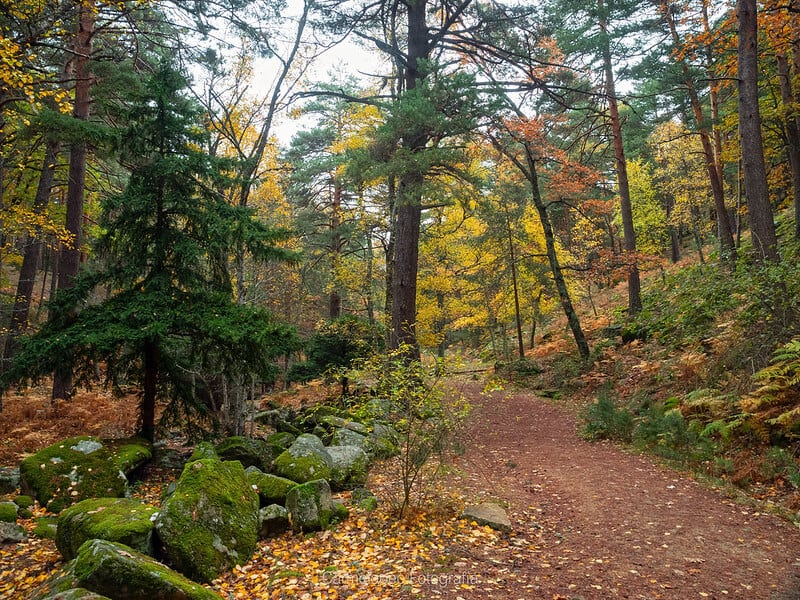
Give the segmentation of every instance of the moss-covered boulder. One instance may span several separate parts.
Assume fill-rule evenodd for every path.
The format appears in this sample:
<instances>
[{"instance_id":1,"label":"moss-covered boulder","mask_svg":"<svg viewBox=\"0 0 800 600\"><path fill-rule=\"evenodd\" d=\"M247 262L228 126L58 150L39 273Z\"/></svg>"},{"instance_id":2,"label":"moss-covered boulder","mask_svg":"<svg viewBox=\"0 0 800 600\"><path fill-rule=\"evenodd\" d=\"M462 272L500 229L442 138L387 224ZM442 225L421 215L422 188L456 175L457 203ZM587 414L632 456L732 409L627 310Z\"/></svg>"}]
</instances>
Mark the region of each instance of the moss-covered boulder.
<instances>
[{"instance_id":1,"label":"moss-covered boulder","mask_svg":"<svg viewBox=\"0 0 800 600\"><path fill-rule=\"evenodd\" d=\"M127 476L149 459L151 455L150 445L142 440L125 440L103 441L95 437L84 436L67 439L46 448L26 458L20 465L20 482L23 492L32 496L51 512L59 512L67 506L87 498L108 497L124 497L127 490Z\"/></svg>"},{"instance_id":2,"label":"moss-covered boulder","mask_svg":"<svg viewBox=\"0 0 800 600\"><path fill-rule=\"evenodd\" d=\"M156 522L156 531L171 565L177 570L196 581L209 582L235 565L245 563L252 555L257 543L259 524L259 496L248 482L242 464L236 461L222 461L215 459L200 459L186 465L173 493L165 500Z\"/></svg>"},{"instance_id":3,"label":"moss-covered boulder","mask_svg":"<svg viewBox=\"0 0 800 600\"><path fill-rule=\"evenodd\" d=\"M122 544L98 539L86 541L80 548L71 570L78 586L117 600L219 600L219 596L186 578L150 557Z\"/></svg>"},{"instance_id":4,"label":"moss-covered boulder","mask_svg":"<svg viewBox=\"0 0 800 600\"><path fill-rule=\"evenodd\" d=\"M299 483L303 483L317 479L330 479L333 466L332 459L322 441L316 436L308 434L301 434L289 448L278 456L273 463L273 471L283 477Z\"/></svg>"},{"instance_id":5,"label":"moss-covered boulder","mask_svg":"<svg viewBox=\"0 0 800 600\"><path fill-rule=\"evenodd\" d=\"M74 588L61 592L56 592L39 597L39 600L112 600L106 596L98 594L84 588Z\"/></svg>"},{"instance_id":6,"label":"moss-covered boulder","mask_svg":"<svg viewBox=\"0 0 800 600\"><path fill-rule=\"evenodd\" d=\"M155 516L159 510L135 500L126 498L100 498L84 500L63 510L59 515L55 543L65 560L70 560L76 556L79 548L89 539L100 539L122 543L148 555L154 555L153 533Z\"/></svg>"},{"instance_id":7,"label":"moss-covered boulder","mask_svg":"<svg viewBox=\"0 0 800 600\"><path fill-rule=\"evenodd\" d=\"M16 521L17 517L18 506L13 502L0 502L0 522L13 523Z\"/></svg>"},{"instance_id":8,"label":"moss-covered boulder","mask_svg":"<svg viewBox=\"0 0 800 600\"><path fill-rule=\"evenodd\" d=\"M269 471L275 456L269 444L262 440L254 439L241 436L233 436L225 439L216 446L216 451L221 459L229 461L238 460L245 467L254 466L264 472Z\"/></svg>"},{"instance_id":9,"label":"moss-covered boulder","mask_svg":"<svg viewBox=\"0 0 800 600\"><path fill-rule=\"evenodd\" d=\"M397 431L390 426L382 423L376 422L368 438L367 453L374 458L383 459L390 458L400 453L400 437Z\"/></svg>"},{"instance_id":10,"label":"moss-covered boulder","mask_svg":"<svg viewBox=\"0 0 800 600\"><path fill-rule=\"evenodd\" d=\"M369 463L368 456L362 448L355 446L329 446L327 450L332 459L333 465L331 472L330 485L337 490L348 490L364 486L367 480Z\"/></svg>"},{"instance_id":11,"label":"moss-covered boulder","mask_svg":"<svg viewBox=\"0 0 800 600\"><path fill-rule=\"evenodd\" d=\"M278 455L289 447L295 440L297 436L289 432L282 431L284 432L277 432L268 436L265 441L270 447L274 456Z\"/></svg>"},{"instance_id":12,"label":"moss-covered boulder","mask_svg":"<svg viewBox=\"0 0 800 600\"><path fill-rule=\"evenodd\" d=\"M361 422L355 420L333 415L326 415L320 418L320 423L328 426L333 429L346 429L366 436L369 432L369 428Z\"/></svg>"},{"instance_id":13,"label":"moss-covered boulder","mask_svg":"<svg viewBox=\"0 0 800 600\"><path fill-rule=\"evenodd\" d=\"M331 446L357 446L366 450L368 446L368 440L367 435L362 434L346 428L339 428L334 430L331 439Z\"/></svg>"},{"instance_id":14,"label":"moss-covered boulder","mask_svg":"<svg viewBox=\"0 0 800 600\"><path fill-rule=\"evenodd\" d=\"M290 490L287 496L286 507L289 512L292 527L295 532L306 532L324 529L330 524L334 513L333 500L329 483L323 479L318 479L298 485Z\"/></svg>"},{"instance_id":15,"label":"moss-covered boulder","mask_svg":"<svg viewBox=\"0 0 800 600\"><path fill-rule=\"evenodd\" d=\"M247 481L257 493L259 497L259 503L262 508L271 504L285 504L286 496L289 490L299 483L277 475L264 473L253 466L246 469Z\"/></svg>"},{"instance_id":16,"label":"moss-covered boulder","mask_svg":"<svg viewBox=\"0 0 800 600\"><path fill-rule=\"evenodd\" d=\"M281 534L287 531L291 528L291 524L288 510L283 506L276 504L272 504L261 509L259 514L260 518L260 524L259 537L263 539L273 537Z\"/></svg>"},{"instance_id":17,"label":"moss-covered boulder","mask_svg":"<svg viewBox=\"0 0 800 600\"><path fill-rule=\"evenodd\" d=\"M197 444L194 450L186 462L186 464L203 459L220 459L213 444L209 442L204 441Z\"/></svg>"},{"instance_id":18,"label":"moss-covered boulder","mask_svg":"<svg viewBox=\"0 0 800 600\"><path fill-rule=\"evenodd\" d=\"M354 505L364 510L371 511L375 510L378 505L378 499L371 491L365 488L357 488L352 490L351 501Z\"/></svg>"}]
</instances>

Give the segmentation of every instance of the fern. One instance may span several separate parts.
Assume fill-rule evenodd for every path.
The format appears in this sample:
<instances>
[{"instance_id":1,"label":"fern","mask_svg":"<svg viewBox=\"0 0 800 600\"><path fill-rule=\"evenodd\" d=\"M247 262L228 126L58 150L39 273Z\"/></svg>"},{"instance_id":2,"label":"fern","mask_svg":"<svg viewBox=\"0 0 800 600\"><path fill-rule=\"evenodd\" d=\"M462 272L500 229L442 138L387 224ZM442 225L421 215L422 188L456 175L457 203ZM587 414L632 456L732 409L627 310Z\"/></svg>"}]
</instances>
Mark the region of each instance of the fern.
<instances>
[{"instance_id":1,"label":"fern","mask_svg":"<svg viewBox=\"0 0 800 600\"><path fill-rule=\"evenodd\" d=\"M753 377L754 381L763 384L754 392L739 403L743 410L752 414L758 419L791 437L797 437L800 433L800 339L794 339L775 350L770 365L757 372Z\"/></svg>"}]
</instances>

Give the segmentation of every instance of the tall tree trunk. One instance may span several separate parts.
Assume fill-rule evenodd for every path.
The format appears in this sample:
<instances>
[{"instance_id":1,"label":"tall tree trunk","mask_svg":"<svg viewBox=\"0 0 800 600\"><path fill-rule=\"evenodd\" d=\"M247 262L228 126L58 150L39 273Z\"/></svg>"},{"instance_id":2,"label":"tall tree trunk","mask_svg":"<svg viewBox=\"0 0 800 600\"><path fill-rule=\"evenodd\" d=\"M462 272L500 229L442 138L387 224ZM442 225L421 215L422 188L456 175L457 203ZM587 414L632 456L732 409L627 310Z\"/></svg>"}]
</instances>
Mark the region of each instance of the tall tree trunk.
<instances>
[{"instance_id":1,"label":"tall tree trunk","mask_svg":"<svg viewBox=\"0 0 800 600\"><path fill-rule=\"evenodd\" d=\"M87 163L88 145L85 139L81 138L70 145L69 175L66 202L66 214L65 229L74 236L72 242L62 248L59 259L59 269L58 290L72 288L73 281L79 270L81 254L86 169ZM94 4L90 2L80 2L78 10L78 29L75 37L73 70L75 81L75 96L73 114L74 119L85 121L89 118L91 101L90 92L92 84L90 66L96 11ZM60 371L54 373L52 399L67 398L72 394L72 372Z\"/></svg>"},{"instance_id":2,"label":"tall tree trunk","mask_svg":"<svg viewBox=\"0 0 800 600\"><path fill-rule=\"evenodd\" d=\"M519 292L515 248L511 228L510 218L508 212L507 207L504 206L507 239L509 247L509 258L511 270L515 312L515 319L518 350L519 359L524 359L524 347L522 327L522 319L520 307Z\"/></svg>"},{"instance_id":3,"label":"tall tree trunk","mask_svg":"<svg viewBox=\"0 0 800 600\"><path fill-rule=\"evenodd\" d=\"M598 0L598 12L600 19L599 25L603 39L603 45L602 50L605 81L605 94L607 98L609 115L614 151L621 214L623 227L624 248L634 263L629 267L628 278L628 309L630 315L634 315L641 310L641 287L639 271L635 256L636 244L631 201L626 162L623 144L622 129L615 86L608 30L608 25L605 15L603 0Z\"/></svg>"},{"instance_id":4,"label":"tall tree trunk","mask_svg":"<svg viewBox=\"0 0 800 600\"><path fill-rule=\"evenodd\" d=\"M341 183L336 176L333 183L334 186L330 220L331 239L329 249L331 260L331 271L332 285L329 297L329 319L338 319L341 315L341 295L338 282L339 278L338 272L341 252L341 234L340 230L342 189Z\"/></svg>"},{"instance_id":5,"label":"tall tree trunk","mask_svg":"<svg viewBox=\"0 0 800 600\"><path fill-rule=\"evenodd\" d=\"M8 365L14 356L16 339L28 328L30 309L37 270L40 263L43 241L34 235L27 235L24 246L25 250L19 276L16 293L9 330L4 349L3 360L4 364ZM42 168L32 209L35 215L42 215L48 206L55 173L55 163L58 156L60 145L57 140L47 140Z\"/></svg>"},{"instance_id":6,"label":"tall tree trunk","mask_svg":"<svg viewBox=\"0 0 800 600\"><path fill-rule=\"evenodd\" d=\"M796 101L792 88L792 76L788 58L785 54L780 53L776 54L782 103L785 111L785 120L784 125L790 166L792 174L793 194L795 213L795 239L800 240L800 112L796 107Z\"/></svg>"},{"instance_id":7,"label":"tall tree trunk","mask_svg":"<svg viewBox=\"0 0 800 600\"><path fill-rule=\"evenodd\" d=\"M410 171L401 176L398 182L396 216L394 235L394 262L392 289L392 327L390 344L392 348L407 346L413 358L419 356L416 334L416 304L419 244L421 224L421 188L424 181L424 174ZM422 62L430 56L430 47L426 22L428 0L418 0L407 4L408 16L408 51L406 59L405 84L406 92L415 89L425 75L421 70ZM424 149L430 139L423 130L411 130L402 139L402 146L412 155Z\"/></svg>"},{"instance_id":8,"label":"tall tree trunk","mask_svg":"<svg viewBox=\"0 0 800 600\"><path fill-rule=\"evenodd\" d=\"M720 249L723 257L733 263L736 257L736 250L731 227L725 202L722 174L721 170L717 168L717 162L710 132L708 128L700 99L688 66L684 60L679 61L698 133L700 137L704 160L714 200ZM680 40L675 21L675 16L666 1L662 0L661 5L661 11L667 21L673 42L677 48L680 44Z\"/></svg>"},{"instance_id":9,"label":"tall tree trunk","mask_svg":"<svg viewBox=\"0 0 800 600\"><path fill-rule=\"evenodd\" d=\"M751 236L757 259L764 260L778 261L777 242L773 215L769 197L760 120L758 87L757 0L738 0L737 4L739 24L738 55L739 123L742 160L746 200L750 222Z\"/></svg>"}]
</instances>

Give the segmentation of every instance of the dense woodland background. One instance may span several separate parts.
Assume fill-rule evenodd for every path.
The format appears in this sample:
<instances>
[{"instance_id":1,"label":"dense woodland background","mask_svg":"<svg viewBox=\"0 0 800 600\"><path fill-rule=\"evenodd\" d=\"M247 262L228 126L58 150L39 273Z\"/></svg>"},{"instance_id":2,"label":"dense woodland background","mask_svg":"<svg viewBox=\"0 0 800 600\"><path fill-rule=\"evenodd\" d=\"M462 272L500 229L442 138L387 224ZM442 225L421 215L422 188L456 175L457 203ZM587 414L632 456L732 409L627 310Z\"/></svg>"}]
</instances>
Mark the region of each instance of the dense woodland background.
<instances>
[{"instance_id":1,"label":"dense woodland background","mask_svg":"<svg viewBox=\"0 0 800 600\"><path fill-rule=\"evenodd\" d=\"M250 0L99 2L0 2L0 324L2 335L2 388L53 374L53 398L68 398L74 385L102 383L140 395L141 433L153 438L157 413L177 421L200 413L233 434L244 431L247 408L263 387L310 379L332 366L389 346L412 357L469 357L522 376L540 371L530 353L550 343L539 385L557 393L587 390L600 399L589 419L591 436L629 439L648 422L655 432L643 441L660 448L726 443L732 437L769 448L783 478L800 488L796 453L800 419L800 352L798 304L800 229L800 4L795 0L756 2L557 0L526 3L435 0L352 2ZM726 475L729 458L717 457L709 470ZM646 347L633 373L623 358ZM342 47L363 57L348 71ZM623 302L608 302L624 282ZM629 385L645 372L647 385Z\"/></svg>"}]
</instances>

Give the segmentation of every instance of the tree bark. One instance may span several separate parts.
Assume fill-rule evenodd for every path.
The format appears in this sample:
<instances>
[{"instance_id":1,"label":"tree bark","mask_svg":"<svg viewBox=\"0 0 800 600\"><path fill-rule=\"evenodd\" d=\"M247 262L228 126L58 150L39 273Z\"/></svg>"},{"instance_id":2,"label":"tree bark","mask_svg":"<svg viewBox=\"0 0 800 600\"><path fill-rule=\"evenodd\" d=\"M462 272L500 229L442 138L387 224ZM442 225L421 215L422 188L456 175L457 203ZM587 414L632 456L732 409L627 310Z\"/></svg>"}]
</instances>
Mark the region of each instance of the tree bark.
<instances>
[{"instance_id":1,"label":"tree bark","mask_svg":"<svg viewBox=\"0 0 800 600\"><path fill-rule=\"evenodd\" d=\"M71 288L79 269L81 257L82 229L88 144L85 139L79 139L70 144L70 152L65 229L74 236L71 244L63 247L59 257L58 280L58 290ZM96 13L95 5L88 2L80 2L78 10L78 28L75 38L73 71L75 80L75 96L73 114L74 119L85 121L89 119L91 100L90 94L92 83L90 65ZM52 398L68 398L72 393L72 381L71 372L59 371L54 374Z\"/></svg>"},{"instance_id":2,"label":"tree bark","mask_svg":"<svg viewBox=\"0 0 800 600\"><path fill-rule=\"evenodd\" d=\"M795 239L800 241L800 115L796 108L796 102L791 84L792 76L788 58L785 54L779 52L776 56L778 67L782 105L785 111L785 118L784 125L787 144L787 150L792 176L794 205L795 211Z\"/></svg>"},{"instance_id":3,"label":"tree bark","mask_svg":"<svg viewBox=\"0 0 800 600\"><path fill-rule=\"evenodd\" d=\"M608 32L608 25L605 15L603 0L598 0L598 12L600 19L599 25L603 39L602 51L605 81L605 92L608 103L609 119L613 143L621 214L623 227L624 248L633 261L628 273L628 309L630 315L634 315L642 309L641 296L641 286L639 272L635 257L636 244L626 160L623 144L622 129L616 92Z\"/></svg>"},{"instance_id":4,"label":"tree bark","mask_svg":"<svg viewBox=\"0 0 800 600\"><path fill-rule=\"evenodd\" d=\"M15 351L16 339L28 328L31 302L38 267L41 257L43 244L42 240L33 235L27 235L25 242L25 250L19 276L12 315L3 355L3 364L8 365L13 357ZM32 209L35 215L42 215L48 206L55 175L55 163L58 157L60 145L57 140L47 140L42 168Z\"/></svg>"},{"instance_id":5,"label":"tree bark","mask_svg":"<svg viewBox=\"0 0 800 600\"><path fill-rule=\"evenodd\" d=\"M735 262L736 252L732 231L725 202L723 182L721 169L717 169L717 162L710 132L706 124L706 120L696 87L688 66L683 59L679 61L698 134L700 137L704 160L714 200L720 248L723 258L731 262ZM661 10L668 24L673 42L677 48L680 42L674 15L667 3L662 0Z\"/></svg>"},{"instance_id":6,"label":"tree bark","mask_svg":"<svg viewBox=\"0 0 800 600\"><path fill-rule=\"evenodd\" d=\"M143 392L140 404L140 423L139 434L146 440L153 441L155 432L155 407L157 394L158 374L160 358L158 343L154 340L150 339L145 342L143 350L144 370Z\"/></svg>"},{"instance_id":7,"label":"tree bark","mask_svg":"<svg viewBox=\"0 0 800 600\"><path fill-rule=\"evenodd\" d=\"M753 246L758 260L778 261L777 242L773 215L768 190L759 107L758 79L757 12L757 0L737 0L739 27L738 52L739 125L744 184Z\"/></svg>"}]
</instances>

